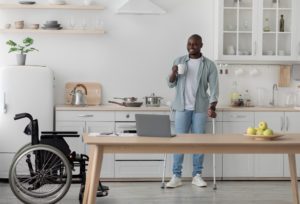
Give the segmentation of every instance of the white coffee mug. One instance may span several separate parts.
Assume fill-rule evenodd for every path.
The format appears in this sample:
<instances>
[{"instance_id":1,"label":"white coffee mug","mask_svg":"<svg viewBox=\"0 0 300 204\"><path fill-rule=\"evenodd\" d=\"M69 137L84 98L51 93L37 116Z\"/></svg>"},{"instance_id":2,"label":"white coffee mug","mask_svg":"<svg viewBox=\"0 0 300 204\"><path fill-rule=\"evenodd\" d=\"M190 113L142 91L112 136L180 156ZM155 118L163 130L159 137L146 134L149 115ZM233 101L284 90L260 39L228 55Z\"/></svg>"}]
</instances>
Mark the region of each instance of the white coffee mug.
<instances>
[{"instance_id":1,"label":"white coffee mug","mask_svg":"<svg viewBox=\"0 0 300 204\"><path fill-rule=\"evenodd\" d=\"M181 75L185 73L186 69L186 68L185 64L180 64L176 65L178 66L178 74Z\"/></svg>"}]
</instances>

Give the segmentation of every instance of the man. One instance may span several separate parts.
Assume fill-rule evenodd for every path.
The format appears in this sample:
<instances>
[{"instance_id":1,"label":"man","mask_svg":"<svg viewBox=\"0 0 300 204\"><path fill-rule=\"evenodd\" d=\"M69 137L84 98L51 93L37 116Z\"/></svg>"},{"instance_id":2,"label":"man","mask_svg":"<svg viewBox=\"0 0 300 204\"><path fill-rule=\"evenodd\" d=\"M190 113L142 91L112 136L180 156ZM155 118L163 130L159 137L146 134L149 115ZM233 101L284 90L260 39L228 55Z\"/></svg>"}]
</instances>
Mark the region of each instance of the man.
<instances>
[{"instance_id":1,"label":"man","mask_svg":"<svg viewBox=\"0 0 300 204\"><path fill-rule=\"evenodd\" d=\"M170 88L176 87L176 95L172 105L172 107L175 111L175 129L176 133L189 133L189 132L198 134L201 133L205 133L205 129L207 116L214 118L217 116L215 112L219 93L218 74L215 64L201 53L201 49L203 45L201 36L195 34L190 36L187 43L187 47L188 55L183 56L176 59L172 68L172 72L169 77L168 84ZM174 188L182 185L181 178L184 155L182 154L174 154L173 165L173 176L166 186L169 188ZM202 154L193 154L193 170L192 175L193 177L192 184L202 188L208 185L201 177L204 155ZM181 70L178 71L178 64L180 68L185 67L185 71ZM206 93L209 88L210 94Z\"/></svg>"}]
</instances>

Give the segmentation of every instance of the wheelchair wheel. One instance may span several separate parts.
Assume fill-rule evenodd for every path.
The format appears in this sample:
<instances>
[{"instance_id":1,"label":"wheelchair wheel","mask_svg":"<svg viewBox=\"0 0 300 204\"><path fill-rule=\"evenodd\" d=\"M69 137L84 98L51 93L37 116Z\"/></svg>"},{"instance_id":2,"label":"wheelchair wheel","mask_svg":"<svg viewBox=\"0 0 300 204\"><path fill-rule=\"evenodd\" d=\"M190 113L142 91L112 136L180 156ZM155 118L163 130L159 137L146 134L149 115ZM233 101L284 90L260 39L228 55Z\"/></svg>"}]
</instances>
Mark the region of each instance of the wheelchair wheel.
<instances>
[{"instance_id":1,"label":"wheelchair wheel","mask_svg":"<svg viewBox=\"0 0 300 204\"><path fill-rule=\"evenodd\" d=\"M39 144L39 145L30 146L25 148L16 155L10 169L9 176L9 180L10 186L13 192L22 202L30 204L50 204L58 202L68 192L72 179L72 174L70 166L70 163L64 154L56 148L52 147L53 146Z\"/></svg>"},{"instance_id":2,"label":"wheelchair wheel","mask_svg":"<svg viewBox=\"0 0 300 204\"><path fill-rule=\"evenodd\" d=\"M14 157L15 159L17 155L22 151L30 146L32 146L31 143L28 143L26 144L19 149L16 153Z\"/></svg>"}]
</instances>

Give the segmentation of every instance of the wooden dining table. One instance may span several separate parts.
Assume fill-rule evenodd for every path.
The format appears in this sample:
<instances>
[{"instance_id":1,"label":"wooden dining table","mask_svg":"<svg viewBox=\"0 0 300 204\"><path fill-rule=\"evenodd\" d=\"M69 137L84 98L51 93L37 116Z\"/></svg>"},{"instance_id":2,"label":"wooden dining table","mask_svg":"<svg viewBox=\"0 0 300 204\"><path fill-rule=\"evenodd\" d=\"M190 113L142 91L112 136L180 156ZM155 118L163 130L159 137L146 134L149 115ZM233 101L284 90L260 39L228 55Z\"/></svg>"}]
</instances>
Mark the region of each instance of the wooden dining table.
<instances>
[{"instance_id":1,"label":"wooden dining table","mask_svg":"<svg viewBox=\"0 0 300 204\"><path fill-rule=\"evenodd\" d=\"M300 134L287 134L273 140L255 140L252 138L239 134L179 134L174 137L153 137L131 136L92 136L87 133L83 135L84 141L89 147L89 158L83 204L94 204L96 201L96 194L98 186L100 172L103 158L103 154L108 153L224 153L222 154L231 153L239 154L244 153L254 153L279 154L283 153L288 155L290 171L291 185L293 200L293 204L299 204L298 186L296 166L295 154L300 153Z\"/></svg>"}]
</instances>

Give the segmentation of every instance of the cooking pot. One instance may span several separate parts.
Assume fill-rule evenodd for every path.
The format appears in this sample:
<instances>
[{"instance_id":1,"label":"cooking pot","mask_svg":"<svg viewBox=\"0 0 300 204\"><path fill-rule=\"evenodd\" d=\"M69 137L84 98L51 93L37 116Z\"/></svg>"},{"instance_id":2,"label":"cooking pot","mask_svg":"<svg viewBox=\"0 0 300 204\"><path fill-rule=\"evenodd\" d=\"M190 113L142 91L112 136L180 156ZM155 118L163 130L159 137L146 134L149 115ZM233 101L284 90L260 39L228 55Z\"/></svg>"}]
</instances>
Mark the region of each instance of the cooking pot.
<instances>
[{"instance_id":1,"label":"cooking pot","mask_svg":"<svg viewBox=\"0 0 300 204\"><path fill-rule=\"evenodd\" d=\"M71 104L77 106L86 106L87 104L87 98L86 100L87 91L86 87L82 84L77 84L71 92L70 95L72 95L72 99ZM80 87L84 89L84 94L82 90L78 90L76 89Z\"/></svg>"},{"instance_id":2,"label":"cooking pot","mask_svg":"<svg viewBox=\"0 0 300 204\"><path fill-rule=\"evenodd\" d=\"M114 97L114 99L121 99L125 102L136 102L137 100L137 98L135 97L123 97L125 98L118 97Z\"/></svg>"},{"instance_id":3,"label":"cooking pot","mask_svg":"<svg viewBox=\"0 0 300 204\"><path fill-rule=\"evenodd\" d=\"M107 102L112 103L127 107L138 107L142 106L143 102L121 102L123 103L113 101L109 101Z\"/></svg>"},{"instance_id":4,"label":"cooking pot","mask_svg":"<svg viewBox=\"0 0 300 204\"><path fill-rule=\"evenodd\" d=\"M159 107L160 105L161 98L162 99L164 98L157 96L156 97L154 93L152 93L151 96L147 96L143 98L145 98L145 105L148 107Z\"/></svg>"}]
</instances>

